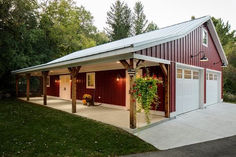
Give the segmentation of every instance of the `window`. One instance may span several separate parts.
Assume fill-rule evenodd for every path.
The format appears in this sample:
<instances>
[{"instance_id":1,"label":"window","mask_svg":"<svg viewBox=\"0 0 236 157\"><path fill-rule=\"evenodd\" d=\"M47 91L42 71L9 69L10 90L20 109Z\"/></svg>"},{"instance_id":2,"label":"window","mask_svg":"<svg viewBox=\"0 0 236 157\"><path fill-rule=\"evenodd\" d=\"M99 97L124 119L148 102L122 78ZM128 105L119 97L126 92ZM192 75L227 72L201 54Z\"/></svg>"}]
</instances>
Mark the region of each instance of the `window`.
<instances>
[{"instance_id":1,"label":"window","mask_svg":"<svg viewBox=\"0 0 236 157\"><path fill-rule=\"evenodd\" d=\"M180 69L177 69L177 78L182 78L182 71L184 70Z\"/></svg>"},{"instance_id":2,"label":"window","mask_svg":"<svg viewBox=\"0 0 236 157\"><path fill-rule=\"evenodd\" d=\"M46 82L46 86L49 87L50 87L50 76L47 76Z\"/></svg>"},{"instance_id":3,"label":"window","mask_svg":"<svg viewBox=\"0 0 236 157\"><path fill-rule=\"evenodd\" d=\"M207 30L203 28L202 33L202 44L207 47L208 45L208 35Z\"/></svg>"},{"instance_id":4,"label":"window","mask_svg":"<svg viewBox=\"0 0 236 157\"><path fill-rule=\"evenodd\" d=\"M86 73L86 88L93 89L95 89L95 73Z\"/></svg>"},{"instance_id":5,"label":"window","mask_svg":"<svg viewBox=\"0 0 236 157\"><path fill-rule=\"evenodd\" d=\"M206 73L206 80L208 80L208 75L210 74Z\"/></svg>"},{"instance_id":6,"label":"window","mask_svg":"<svg viewBox=\"0 0 236 157\"><path fill-rule=\"evenodd\" d=\"M217 80L217 75L214 75L214 80Z\"/></svg>"},{"instance_id":7,"label":"window","mask_svg":"<svg viewBox=\"0 0 236 157\"><path fill-rule=\"evenodd\" d=\"M209 76L209 80L213 80L213 74L210 73Z\"/></svg>"},{"instance_id":8,"label":"window","mask_svg":"<svg viewBox=\"0 0 236 157\"><path fill-rule=\"evenodd\" d=\"M187 79L191 79L191 70L184 70L184 78Z\"/></svg>"},{"instance_id":9,"label":"window","mask_svg":"<svg viewBox=\"0 0 236 157\"><path fill-rule=\"evenodd\" d=\"M199 72L195 71L193 71L193 79L199 79Z\"/></svg>"}]
</instances>

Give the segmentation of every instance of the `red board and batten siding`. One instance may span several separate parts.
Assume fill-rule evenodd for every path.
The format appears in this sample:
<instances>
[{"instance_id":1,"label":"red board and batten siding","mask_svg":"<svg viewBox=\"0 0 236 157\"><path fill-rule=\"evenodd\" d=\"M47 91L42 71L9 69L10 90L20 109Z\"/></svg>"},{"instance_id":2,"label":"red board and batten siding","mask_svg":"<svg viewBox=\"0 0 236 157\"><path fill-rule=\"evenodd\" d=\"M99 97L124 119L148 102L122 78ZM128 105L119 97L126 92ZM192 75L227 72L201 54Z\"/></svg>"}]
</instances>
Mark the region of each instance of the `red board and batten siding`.
<instances>
[{"instance_id":1,"label":"red board and batten siding","mask_svg":"<svg viewBox=\"0 0 236 157\"><path fill-rule=\"evenodd\" d=\"M54 81L57 80L59 80L59 76L57 75L54 75L50 76L50 87L47 87L47 95L59 97L59 82Z\"/></svg>"},{"instance_id":2,"label":"red board and batten siding","mask_svg":"<svg viewBox=\"0 0 236 157\"><path fill-rule=\"evenodd\" d=\"M77 87L77 99L82 99L83 94L90 94L95 98L95 102L97 102L111 104L122 106L125 106L126 88L125 70L110 70L108 71L101 71L95 72L95 89L87 89L86 86L86 73L79 73ZM117 81L117 77L120 77L119 81Z\"/></svg>"},{"instance_id":3,"label":"red board and batten siding","mask_svg":"<svg viewBox=\"0 0 236 157\"><path fill-rule=\"evenodd\" d=\"M171 112L175 111L175 89L176 65L175 61L176 62L192 65L210 69L220 71L222 71L221 63L215 65L212 63L217 62L221 60L209 31L204 25L202 25L184 37L176 40L165 43L152 47L142 50L136 52L136 53L153 57L155 57L172 61L170 67L170 108ZM208 32L208 47L203 46L202 43L202 27L204 27ZM193 58L191 58L191 55L196 55L199 51L204 51L209 60L208 62L200 62L200 59L203 54ZM206 82L205 85L205 93L204 100L206 103Z\"/></svg>"},{"instance_id":4,"label":"red board and batten siding","mask_svg":"<svg viewBox=\"0 0 236 157\"><path fill-rule=\"evenodd\" d=\"M101 71L95 72L95 89L87 89L86 86L86 73L79 73L78 77L77 78L77 99L82 99L83 94L91 94L94 98L96 103L97 102L104 103L122 106L125 106L126 88L125 70L121 69L123 70L117 70ZM55 81L55 80L59 80L59 76L57 75L52 75L54 76L50 76L50 87L47 87L47 94L51 96L55 96L59 97L59 91L60 83ZM117 81L117 76L121 77L120 78L119 81Z\"/></svg>"}]
</instances>

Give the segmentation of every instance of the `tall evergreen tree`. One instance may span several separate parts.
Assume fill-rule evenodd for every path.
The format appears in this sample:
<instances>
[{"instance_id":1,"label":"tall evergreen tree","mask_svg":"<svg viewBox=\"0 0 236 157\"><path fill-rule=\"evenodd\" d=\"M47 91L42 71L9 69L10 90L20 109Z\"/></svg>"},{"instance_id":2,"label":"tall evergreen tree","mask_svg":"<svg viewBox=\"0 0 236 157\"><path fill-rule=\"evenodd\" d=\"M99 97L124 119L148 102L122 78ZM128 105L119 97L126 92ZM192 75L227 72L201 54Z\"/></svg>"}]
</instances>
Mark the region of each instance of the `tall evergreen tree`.
<instances>
[{"instance_id":1,"label":"tall evergreen tree","mask_svg":"<svg viewBox=\"0 0 236 157\"><path fill-rule=\"evenodd\" d=\"M130 9L126 3L122 2L119 0L118 0L111 6L110 11L107 12L107 21L108 27L106 28L105 29L111 41L118 40L130 36L131 32L131 28L132 24L131 25L132 19L131 11Z\"/></svg>"},{"instance_id":2,"label":"tall evergreen tree","mask_svg":"<svg viewBox=\"0 0 236 157\"><path fill-rule=\"evenodd\" d=\"M133 23L134 23L133 34L136 35L141 34L145 32L148 21L146 18L146 15L144 13L144 7L142 3L140 2L136 2L134 8Z\"/></svg>"}]
</instances>

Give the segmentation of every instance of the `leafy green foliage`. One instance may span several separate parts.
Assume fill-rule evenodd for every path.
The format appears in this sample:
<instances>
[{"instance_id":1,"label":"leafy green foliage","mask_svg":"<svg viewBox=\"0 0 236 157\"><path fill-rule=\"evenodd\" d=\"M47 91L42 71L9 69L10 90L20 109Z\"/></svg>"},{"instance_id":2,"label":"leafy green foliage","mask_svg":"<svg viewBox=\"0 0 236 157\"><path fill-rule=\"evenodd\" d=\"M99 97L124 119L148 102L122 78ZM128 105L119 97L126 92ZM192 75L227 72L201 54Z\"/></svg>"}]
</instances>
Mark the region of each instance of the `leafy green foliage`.
<instances>
[{"instance_id":1,"label":"leafy green foliage","mask_svg":"<svg viewBox=\"0 0 236 157\"><path fill-rule=\"evenodd\" d=\"M0 146L0 156L23 156L21 157L30 156L84 156L115 156L136 153L157 150L153 146L149 144L121 129L85 118L74 115L39 105L35 105L25 102L14 100L0 100L0 137L1 141Z\"/></svg>"},{"instance_id":2,"label":"leafy green foliage","mask_svg":"<svg viewBox=\"0 0 236 157\"><path fill-rule=\"evenodd\" d=\"M157 83L161 83L160 82L155 76L151 77L149 76L146 76L142 77L137 77L134 84L133 83L132 93L138 102L139 108L138 112L139 110L140 112L142 108L144 110L147 123L151 123L150 122L149 116L152 103L158 104L157 103L158 98L157 93Z\"/></svg>"},{"instance_id":3,"label":"leafy green foliage","mask_svg":"<svg viewBox=\"0 0 236 157\"><path fill-rule=\"evenodd\" d=\"M39 4L37 0L5 0L0 2L0 83L0 90L13 91L15 90L14 79L10 72L10 71L35 65L42 64L64 55L86 48L107 42L108 38L104 32L99 32L93 24L93 18L91 14L81 6L82 7L77 7L72 0L50 0Z\"/></svg>"},{"instance_id":4,"label":"leafy green foliage","mask_svg":"<svg viewBox=\"0 0 236 157\"><path fill-rule=\"evenodd\" d=\"M106 28L106 32L107 32L109 37L111 41L122 39L127 37L130 36L131 32L132 20L132 16L131 11L128 6L128 5L123 2L122 2L119 0L118 0L111 6L110 11L107 12L107 20L108 28Z\"/></svg>"},{"instance_id":5,"label":"leafy green foliage","mask_svg":"<svg viewBox=\"0 0 236 157\"><path fill-rule=\"evenodd\" d=\"M236 37L235 30L232 30L231 32L231 27L229 23L229 22L224 23L222 19L217 19L213 17L212 18L213 22L215 26L221 42L227 57L229 64L226 68L223 69L223 73L224 79L223 77L224 85L224 95L228 95L232 94L236 95L236 75L235 77L236 69Z\"/></svg>"}]
</instances>

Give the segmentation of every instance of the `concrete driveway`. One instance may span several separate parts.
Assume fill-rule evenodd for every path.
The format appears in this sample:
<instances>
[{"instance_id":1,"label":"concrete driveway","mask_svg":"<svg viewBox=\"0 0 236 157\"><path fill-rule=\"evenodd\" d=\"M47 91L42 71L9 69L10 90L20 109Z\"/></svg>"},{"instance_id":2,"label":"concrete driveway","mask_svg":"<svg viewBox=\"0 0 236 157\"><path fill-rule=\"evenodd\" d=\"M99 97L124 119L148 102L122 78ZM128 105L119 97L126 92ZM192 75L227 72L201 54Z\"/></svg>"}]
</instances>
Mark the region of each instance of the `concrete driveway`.
<instances>
[{"instance_id":1,"label":"concrete driveway","mask_svg":"<svg viewBox=\"0 0 236 157\"><path fill-rule=\"evenodd\" d=\"M222 104L217 104L209 106L205 109L201 109L184 114L179 116L175 119L168 121L147 129L141 131L136 134L137 136L161 150L164 150L192 144L218 139L231 136L236 135L236 104L224 103L220 103Z\"/></svg>"}]
</instances>

